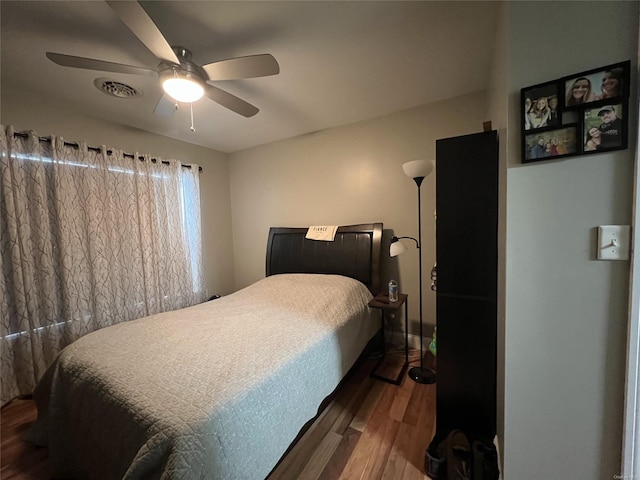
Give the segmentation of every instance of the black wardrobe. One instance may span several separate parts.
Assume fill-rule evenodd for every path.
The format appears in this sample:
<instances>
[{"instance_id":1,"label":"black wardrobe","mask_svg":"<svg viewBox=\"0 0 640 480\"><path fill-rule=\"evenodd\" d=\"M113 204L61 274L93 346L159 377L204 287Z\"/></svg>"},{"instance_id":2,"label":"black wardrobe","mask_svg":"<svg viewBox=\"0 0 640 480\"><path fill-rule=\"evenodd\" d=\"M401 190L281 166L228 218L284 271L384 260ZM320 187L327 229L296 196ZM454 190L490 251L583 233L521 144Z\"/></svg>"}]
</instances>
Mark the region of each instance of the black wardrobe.
<instances>
[{"instance_id":1,"label":"black wardrobe","mask_svg":"<svg viewBox=\"0 0 640 480\"><path fill-rule=\"evenodd\" d=\"M437 362L436 439L442 439L454 428L476 436L493 439L496 432L496 351L497 319L497 236L498 214L498 144L495 130L436 141L436 197L437 219L436 226L437 276Z\"/></svg>"}]
</instances>

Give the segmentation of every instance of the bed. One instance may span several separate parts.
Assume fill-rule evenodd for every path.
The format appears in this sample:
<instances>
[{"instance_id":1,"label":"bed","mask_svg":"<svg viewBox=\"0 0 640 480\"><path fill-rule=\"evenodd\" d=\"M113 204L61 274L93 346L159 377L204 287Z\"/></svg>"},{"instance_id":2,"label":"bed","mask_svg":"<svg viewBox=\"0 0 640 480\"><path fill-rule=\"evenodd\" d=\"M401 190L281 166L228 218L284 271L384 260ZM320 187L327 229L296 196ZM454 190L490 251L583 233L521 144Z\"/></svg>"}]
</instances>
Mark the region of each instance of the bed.
<instances>
[{"instance_id":1,"label":"bed","mask_svg":"<svg viewBox=\"0 0 640 480\"><path fill-rule=\"evenodd\" d=\"M304 228L271 228L268 237L265 279L227 296L184 309L122 323L88 334L64 349L39 383L34 394L39 417L30 432L31 441L48 445L53 478L138 479L265 479L300 432L354 364L376 332L378 323L366 305L380 287L380 251L382 223L339 227L333 242L306 240Z\"/></svg>"}]
</instances>

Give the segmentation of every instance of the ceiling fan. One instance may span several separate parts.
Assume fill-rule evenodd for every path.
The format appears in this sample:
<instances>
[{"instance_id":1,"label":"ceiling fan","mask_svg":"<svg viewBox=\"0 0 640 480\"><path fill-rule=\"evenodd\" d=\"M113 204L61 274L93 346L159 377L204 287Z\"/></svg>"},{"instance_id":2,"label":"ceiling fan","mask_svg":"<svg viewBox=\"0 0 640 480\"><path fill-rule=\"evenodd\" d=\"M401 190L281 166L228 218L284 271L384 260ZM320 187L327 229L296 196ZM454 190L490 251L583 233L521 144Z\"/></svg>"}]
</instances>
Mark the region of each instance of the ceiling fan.
<instances>
[{"instance_id":1,"label":"ceiling fan","mask_svg":"<svg viewBox=\"0 0 640 480\"><path fill-rule=\"evenodd\" d=\"M252 78L279 74L279 66L275 58L269 54L260 54L233 58L199 66L191 60L191 52L184 47L170 46L151 18L137 1L107 1L107 3L127 26L161 62L154 69L50 52L45 53L48 59L61 66L118 73L142 75L157 74L161 81L164 90L175 102L192 103L205 95L210 99L234 112L247 117L255 115L259 109L247 102L207 82L211 81ZM166 113L167 97L163 96L158 103L155 111L159 114Z\"/></svg>"}]
</instances>

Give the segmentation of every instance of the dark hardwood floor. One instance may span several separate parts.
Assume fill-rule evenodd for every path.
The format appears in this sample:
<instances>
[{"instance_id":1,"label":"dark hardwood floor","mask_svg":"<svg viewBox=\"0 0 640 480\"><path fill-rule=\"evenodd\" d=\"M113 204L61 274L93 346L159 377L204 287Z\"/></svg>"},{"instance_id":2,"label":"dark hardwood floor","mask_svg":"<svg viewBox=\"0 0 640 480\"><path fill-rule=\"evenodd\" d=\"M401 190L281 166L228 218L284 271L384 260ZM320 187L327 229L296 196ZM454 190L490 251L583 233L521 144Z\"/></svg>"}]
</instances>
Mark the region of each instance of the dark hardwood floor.
<instances>
[{"instance_id":1,"label":"dark hardwood floor","mask_svg":"<svg viewBox=\"0 0 640 480\"><path fill-rule=\"evenodd\" d=\"M429 479L424 473L424 453L434 433L435 415L435 385L417 384L405 376L400 387L373 379L368 375L376 361L372 358L363 362L345 381L328 405L269 476L269 480L320 479L326 480L341 479L381 479L424 480ZM32 399L16 399L1 409L0 479L9 480L43 480L49 478L47 448L36 447L22 440L21 435L36 418L36 410ZM393 377L394 373L392 366L379 372ZM412 365L419 363L419 354L412 351ZM432 366L433 357L427 352L426 364Z\"/></svg>"}]
</instances>

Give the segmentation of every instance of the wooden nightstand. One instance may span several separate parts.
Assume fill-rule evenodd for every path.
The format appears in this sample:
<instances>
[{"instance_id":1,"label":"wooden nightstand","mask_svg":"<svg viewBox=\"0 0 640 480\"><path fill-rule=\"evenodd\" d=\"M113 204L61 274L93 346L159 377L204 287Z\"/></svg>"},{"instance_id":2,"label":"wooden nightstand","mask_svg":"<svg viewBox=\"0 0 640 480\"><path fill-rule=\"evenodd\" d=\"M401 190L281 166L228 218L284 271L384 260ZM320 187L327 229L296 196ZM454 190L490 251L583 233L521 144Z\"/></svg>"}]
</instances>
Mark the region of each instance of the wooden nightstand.
<instances>
[{"instance_id":1,"label":"wooden nightstand","mask_svg":"<svg viewBox=\"0 0 640 480\"><path fill-rule=\"evenodd\" d=\"M408 359L408 295L400 293L398 295L398 301L394 302L389 302L388 298L388 294L379 294L369 302L368 306L373 309L377 309L381 311L382 341L382 355L370 375L373 378L397 385L401 383L404 375L407 370L409 362ZM405 338L404 353L405 359L398 376L394 379L379 375L376 372L385 359L386 351L385 334L384 336L385 324L385 315L388 313L395 313L404 304L405 332Z\"/></svg>"}]
</instances>

